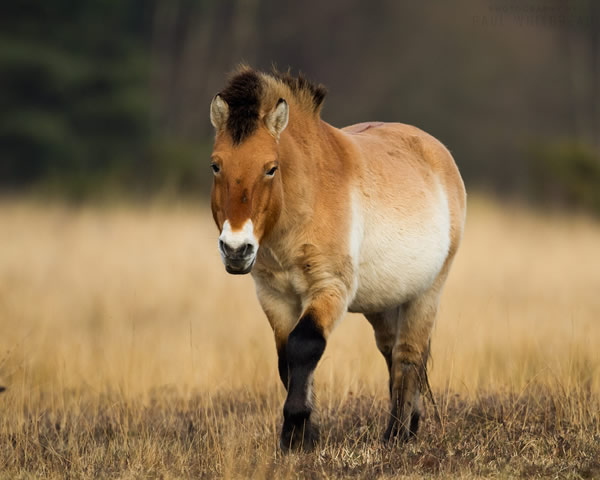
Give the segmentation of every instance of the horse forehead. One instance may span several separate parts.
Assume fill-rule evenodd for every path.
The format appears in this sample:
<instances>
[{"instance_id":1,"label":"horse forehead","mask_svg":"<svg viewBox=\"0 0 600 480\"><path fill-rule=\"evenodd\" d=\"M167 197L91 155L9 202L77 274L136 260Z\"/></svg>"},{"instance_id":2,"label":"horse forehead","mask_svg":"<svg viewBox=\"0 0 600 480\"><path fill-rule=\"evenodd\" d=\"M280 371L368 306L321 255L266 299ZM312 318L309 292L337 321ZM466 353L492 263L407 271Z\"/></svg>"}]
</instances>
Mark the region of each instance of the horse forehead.
<instances>
[{"instance_id":1,"label":"horse forehead","mask_svg":"<svg viewBox=\"0 0 600 480\"><path fill-rule=\"evenodd\" d=\"M217 135L215 142L214 151L220 151L224 153L224 156L231 158L241 157L259 157L265 154L272 153L276 147L276 141L265 128L258 128L255 132L238 144L234 144L228 135L221 134Z\"/></svg>"},{"instance_id":2,"label":"horse forehead","mask_svg":"<svg viewBox=\"0 0 600 480\"><path fill-rule=\"evenodd\" d=\"M225 154L221 151L218 158L223 159L224 170L228 177L233 180L233 185L249 181L249 177L253 177L256 170L262 168L264 164L272 158L275 159L274 155L266 150L249 148L245 149L237 149Z\"/></svg>"},{"instance_id":3,"label":"horse forehead","mask_svg":"<svg viewBox=\"0 0 600 480\"><path fill-rule=\"evenodd\" d=\"M257 136L244 142L232 152L234 157L237 157L242 164L246 163L251 164L261 163L267 157L274 155L274 146L267 139L263 139Z\"/></svg>"},{"instance_id":4,"label":"horse forehead","mask_svg":"<svg viewBox=\"0 0 600 480\"><path fill-rule=\"evenodd\" d=\"M253 163L249 162L240 162L235 165L232 165L228 172L228 190L231 195L238 196L245 194L246 195L255 190L258 185L256 181L257 179L257 171L259 167L256 166L256 162Z\"/></svg>"}]
</instances>

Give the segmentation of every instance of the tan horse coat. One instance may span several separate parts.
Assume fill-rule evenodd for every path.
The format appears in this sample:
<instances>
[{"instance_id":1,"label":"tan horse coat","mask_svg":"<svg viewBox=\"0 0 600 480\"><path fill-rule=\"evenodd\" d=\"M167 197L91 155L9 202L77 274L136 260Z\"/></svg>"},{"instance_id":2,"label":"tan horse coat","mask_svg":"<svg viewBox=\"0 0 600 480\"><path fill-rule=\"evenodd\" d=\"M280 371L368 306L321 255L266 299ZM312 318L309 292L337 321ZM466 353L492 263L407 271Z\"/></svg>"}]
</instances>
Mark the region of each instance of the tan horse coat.
<instances>
[{"instance_id":1,"label":"tan horse coat","mask_svg":"<svg viewBox=\"0 0 600 480\"><path fill-rule=\"evenodd\" d=\"M414 127L397 123L364 123L338 130L320 119L319 112L324 92L308 82L282 74L264 74L243 68L230 82L229 87L212 102L211 113L217 132L212 160L218 166L212 198L213 213L225 244L224 262L228 261L227 253L242 245L255 256L245 256L255 281L258 298L273 329L280 358L280 374L288 391L282 433L282 447L304 445L315 436L310 420L312 375L330 332L346 311L363 312L374 328L377 344L389 364L393 414L385 437L407 437L416 432L431 331L444 282L461 239L465 218L465 189L451 154L437 139ZM258 78L255 124L248 135L237 129L246 118L233 122L231 116L240 115L235 106L244 95L244 82L232 94L231 89L244 75Z\"/></svg>"}]
</instances>

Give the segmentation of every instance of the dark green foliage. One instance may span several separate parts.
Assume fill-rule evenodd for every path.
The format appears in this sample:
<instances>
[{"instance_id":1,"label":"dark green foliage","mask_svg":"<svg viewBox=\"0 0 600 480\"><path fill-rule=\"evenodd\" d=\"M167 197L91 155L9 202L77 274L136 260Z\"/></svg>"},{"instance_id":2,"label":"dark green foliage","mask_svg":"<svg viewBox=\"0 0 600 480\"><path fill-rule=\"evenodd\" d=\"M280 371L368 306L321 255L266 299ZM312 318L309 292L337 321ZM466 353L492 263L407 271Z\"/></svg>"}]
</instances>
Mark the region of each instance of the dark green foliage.
<instances>
[{"instance_id":1,"label":"dark green foliage","mask_svg":"<svg viewBox=\"0 0 600 480\"><path fill-rule=\"evenodd\" d=\"M218 0L22 0L1 2L0 11L0 193L44 188L74 198L116 190L147 195L165 189L171 192L200 192L212 179L203 160L213 138L207 110L212 97L226 86L226 77L241 61L268 72L275 63L284 72L289 67L330 88L322 117L337 127L369 120L396 121L416 125L442 141L454 155L469 190L479 184L501 194L528 194L529 162L523 147L537 140L545 145L557 138L575 139L600 149L600 4L593 0L572 0L567 7L559 0L527 4L465 0L444 3L343 0L297 2ZM570 198L565 203L590 206L592 193L551 194ZM315 88L315 106L323 100L324 89Z\"/></svg>"},{"instance_id":2,"label":"dark green foliage","mask_svg":"<svg viewBox=\"0 0 600 480\"><path fill-rule=\"evenodd\" d=\"M210 169L210 160L211 146L209 142L199 143L179 138L172 138L168 139L163 137L150 145L146 155L141 159L139 167L144 173L142 179L133 172L129 172L128 177L133 173L133 177L127 179L134 185L137 183L139 193L146 194L161 192L165 194L190 196L205 195L209 189L212 182L212 175Z\"/></svg>"},{"instance_id":3,"label":"dark green foliage","mask_svg":"<svg viewBox=\"0 0 600 480\"><path fill-rule=\"evenodd\" d=\"M26 188L41 182L58 186L71 196L81 196L95 184L104 182L115 173L130 172L140 168L139 160L147 151L152 129L148 44L151 2L90 0L84 2L66 1L46 2L23 1L6 3L2 8L0 24L0 88L2 92L0 128L0 188Z\"/></svg>"},{"instance_id":4,"label":"dark green foliage","mask_svg":"<svg viewBox=\"0 0 600 480\"><path fill-rule=\"evenodd\" d=\"M533 148L531 152L531 191L537 201L541 203L572 208L581 208L592 211L600 215L600 154L588 145L571 141L564 141L548 145Z\"/></svg>"}]
</instances>

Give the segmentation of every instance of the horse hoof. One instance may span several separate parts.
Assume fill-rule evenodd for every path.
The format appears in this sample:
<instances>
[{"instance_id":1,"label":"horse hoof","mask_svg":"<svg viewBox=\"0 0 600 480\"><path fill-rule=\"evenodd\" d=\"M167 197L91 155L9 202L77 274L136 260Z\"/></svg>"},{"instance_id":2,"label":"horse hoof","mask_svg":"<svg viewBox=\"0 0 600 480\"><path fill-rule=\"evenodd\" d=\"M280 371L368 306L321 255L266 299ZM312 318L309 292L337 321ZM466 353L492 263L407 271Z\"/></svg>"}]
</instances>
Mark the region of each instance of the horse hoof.
<instances>
[{"instance_id":1,"label":"horse hoof","mask_svg":"<svg viewBox=\"0 0 600 480\"><path fill-rule=\"evenodd\" d=\"M402 425L395 419L390 420L390 422L383 437L384 443L392 443L396 442L403 444L416 437L419 425L420 414L417 412L413 412L410 421L410 426Z\"/></svg>"},{"instance_id":2,"label":"horse hoof","mask_svg":"<svg viewBox=\"0 0 600 480\"><path fill-rule=\"evenodd\" d=\"M280 448L285 454L293 451L306 452L312 451L315 447L318 441L318 430L309 422L305 422L301 425L286 425L284 422L280 438Z\"/></svg>"}]
</instances>

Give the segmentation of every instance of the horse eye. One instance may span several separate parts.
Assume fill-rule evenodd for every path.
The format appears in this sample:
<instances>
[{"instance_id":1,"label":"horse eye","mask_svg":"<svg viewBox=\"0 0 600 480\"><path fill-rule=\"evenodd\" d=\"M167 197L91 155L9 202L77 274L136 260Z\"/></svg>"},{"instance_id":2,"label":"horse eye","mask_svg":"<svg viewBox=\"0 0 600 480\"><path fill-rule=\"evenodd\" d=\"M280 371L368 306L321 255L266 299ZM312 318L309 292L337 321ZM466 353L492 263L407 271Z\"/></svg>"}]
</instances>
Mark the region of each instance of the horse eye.
<instances>
[{"instance_id":1,"label":"horse eye","mask_svg":"<svg viewBox=\"0 0 600 480\"><path fill-rule=\"evenodd\" d=\"M211 169L213 170L214 174L218 174L220 172L220 168L218 164L214 163L211 163Z\"/></svg>"},{"instance_id":2,"label":"horse eye","mask_svg":"<svg viewBox=\"0 0 600 480\"><path fill-rule=\"evenodd\" d=\"M273 176L278 167L277 166L273 166L271 169L266 172L266 175L269 176Z\"/></svg>"}]
</instances>

